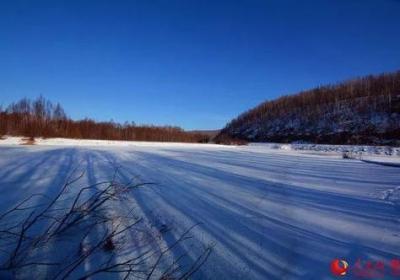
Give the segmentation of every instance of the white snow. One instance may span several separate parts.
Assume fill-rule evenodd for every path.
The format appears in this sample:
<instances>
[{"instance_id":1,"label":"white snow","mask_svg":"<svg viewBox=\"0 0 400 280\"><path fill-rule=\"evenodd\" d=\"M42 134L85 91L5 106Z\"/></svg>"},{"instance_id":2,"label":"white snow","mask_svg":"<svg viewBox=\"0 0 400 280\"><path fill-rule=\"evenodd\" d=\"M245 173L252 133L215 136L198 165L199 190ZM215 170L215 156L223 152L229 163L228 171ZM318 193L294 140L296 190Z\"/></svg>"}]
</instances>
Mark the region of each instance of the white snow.
<instances>
[{"instance_id":1,"label":"white snow","mask_svg":"<svg viewBox=\"0 0 400 280\"><path fill-rule=\"evenodd\" d=\"M294 149L291 145L259 144L238 147L198 144L158 143L146 143L115 141L48 139L37 140L38 145L21 146L17 137L0 140L0 192L1 196L0 213L31 193L43 192L51 195L60 187L69 172L78 165L87 172L81 186L112 177L116 164L121 166L120 179L136 176L143 182L155 182L156 185L135 190L132 194L132 200L150 225L170 225L176 234L196 223L201 223L193 232L194 240L188 245L182 245L182 250L187 250L192 258L200 252L203 244L215 243L214 251L208 261L193 278L198 279L332 279L329 270L329 264L332 259L339 258L345 259L352 265L358 258L388 261L394 258L400 258L400 211L399 204L400 168L393 166L388 166L352 159L341 159L341 149L324 149L328 152L306 149ZM397 162L398 156L385 157L369 152L369 160ZM174 240L163 240L167 243Z\"/></svg>"},{"instance_id":2,"label":"white snow","mask_svg":"<svg viewBox=\"0 0 400 280\"><path fill-rule=\"evenodd\" d=\"M260 147L263 149L269 148L272 149L291 150L304 151L309 151L325 153L340 153L349 152L355 155L366 156L371 156L400 157L400 147L382 146L355 145L335 145L313 144L304 144L298 143L290 144L268 143L253 143L249 145L256 147Z\"/></svg>"},{"instance_id":3,"label":"white snow","mask_svg":"<svg viewBox=\"0 0 400 280\"><path fill-rule=\"evenodd\" d=\"M22 137L3 136L3 138L0 138L0 144L3 145L20 145L24 142Z\"/></svg>"},{"instance_id":4,"label":"white snow","mask_svg":"<svg viewBox=\"0 0 400 280\"><path fill-rule=\"evenodd\" d=\"M39 138L35 138L35 145L56 146L107 146L130 147L134 147L138 146L145 147L159 146L172 147L184 147L199 148L204 147L205 144L189 143L163 142L155 142L133 141L102 140L75 139L57 138ZM4 139L0 139L0 145L21 145L26 142L26 138L22 137L8 136L4 136ZM221 148L221 145L207 144L207 147ZM229 146L223 146L227 148L231 146Z\"/></svg>"}]
</instances>

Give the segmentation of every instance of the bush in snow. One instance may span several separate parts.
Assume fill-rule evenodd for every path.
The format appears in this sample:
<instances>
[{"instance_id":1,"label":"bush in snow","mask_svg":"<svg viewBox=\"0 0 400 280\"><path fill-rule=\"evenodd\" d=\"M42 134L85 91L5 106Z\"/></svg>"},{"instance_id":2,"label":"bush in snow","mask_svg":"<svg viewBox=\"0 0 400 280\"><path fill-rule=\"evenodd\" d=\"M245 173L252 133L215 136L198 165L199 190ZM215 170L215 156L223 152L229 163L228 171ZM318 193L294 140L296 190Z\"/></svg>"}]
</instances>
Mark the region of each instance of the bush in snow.
<instances>
[{"instance_id":1,"label":"bush in snow","mask_svg":"<svg viewBox=\"0 0 400 280\"><path fill-rule=\"evenodd\" d=\"M211 246L206 247L194 262L186 261L186 266L181 265L187 255L183 251L178 254L173 250L185 241L190 238L189 234L194 225L178 236L172 244L166 244L158 242L168 231L159 231L159 238L150 238L149 228L143 223L143 219L135 214L135 207L128 207L124 204L132 190L148 184L123 184L115 180L100 182L78 189L74 189L73 184L82 178L83 174L67 181L53 198L43 194L34 194L23 200L6 212L0 215L0 278L23 279L86 279L93 276L114 274L118 274L123 279L187 279L197 271L207 259L211 252Z\"/></svg>"},{"instance_id":2,"label":"bush in snow","mask_svg":"<svg viewBox=\"0 0 400 280\"><path fill-rule=\"evenodd\" d=\"M343 151L342 158L345 159L357 159L357 155L352 152L346 151L344 153Z\"/></svg>"}]
</instances>

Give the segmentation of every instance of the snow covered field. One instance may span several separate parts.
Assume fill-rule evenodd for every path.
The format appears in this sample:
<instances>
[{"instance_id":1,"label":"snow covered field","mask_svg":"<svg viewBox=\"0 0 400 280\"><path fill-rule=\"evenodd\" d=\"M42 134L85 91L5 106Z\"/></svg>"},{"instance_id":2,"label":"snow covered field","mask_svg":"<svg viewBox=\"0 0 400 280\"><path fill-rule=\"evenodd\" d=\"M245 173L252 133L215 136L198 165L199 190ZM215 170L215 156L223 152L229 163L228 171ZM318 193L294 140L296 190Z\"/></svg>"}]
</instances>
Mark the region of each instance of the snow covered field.
<instances>
[{"instance_id":1,"label":"snow covered field","mask_svg":"<svg viewBox=\"0 0 400 280\"><path fill-rule=\"evenodd\" d=\"M4 212L17 202L32 193L54 194L62 185L70 171L77 167L87 172L79 185L85 186L111 177L117 164L121 166L119 177L123 180L134 177L142 182L153 182L157 184L133 190L132 202L151 227L168 225L174 234L162 242L171 243L185 229L197 223L202 223L191 232L194 238L189 244L182 244L182 250L187 250L193 259L202 250L203 245L214 244L214 249L209 259L193 278L198 279L332 279L329 269L330 262L336 258L346 259L352 265L358 259L388 262L400 256L400 169L395 166L389 166L352 159L342 159L341 152L321 152L302 149L272 148L267 145L255 145L236 147L194 144L114 142L53 139L38 141L39 145L21 146L18 137L0 141L0 212ZM399 162L398 156L384 157L370 154L368 159L378 162Z\"/></svg>"}]
</instances>

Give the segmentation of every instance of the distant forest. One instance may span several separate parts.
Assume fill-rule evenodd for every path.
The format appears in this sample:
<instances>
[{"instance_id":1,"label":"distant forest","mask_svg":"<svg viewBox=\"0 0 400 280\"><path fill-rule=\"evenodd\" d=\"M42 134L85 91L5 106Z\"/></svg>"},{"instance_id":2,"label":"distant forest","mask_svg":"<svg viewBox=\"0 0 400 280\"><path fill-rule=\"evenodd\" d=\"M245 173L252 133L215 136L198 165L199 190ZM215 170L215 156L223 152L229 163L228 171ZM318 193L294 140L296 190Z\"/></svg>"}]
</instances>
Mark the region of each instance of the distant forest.
<instances>
[{"instance_id":1,"label":"distant forest","mask_svg":"<svg viewBox=\"0 0 400 280\"><path fill-rule=\"evenodd\" d=\"M60 103L54 104L41 96L34 100L25 98L11 104L4 109L0 107L0 135L26 136L31 138L40 137L48 138L57 137L87 139L122 140L149 141L176 142L192 142L203 143L209 141L209 136L201 133L193 132L187 132L178 127L168 126L138 126L133 123L126 123L122 124L111 121L107 122L97 122L88 118L81 120L73 120L69 118Z\"/></svg>"},{"instance_id":2,"label":"distant forest","mask_svg":"<svg viewBox=\"0 0 400 280\"><path fill-rule=\"evenodd\" d=\"M232 139L256 142L270 141L275 142L304 142L338 144L377 144L400 145L400 70L398 72L360 78L333 85L322 86L293 95L284 96L272 101L268 101L242 114L228 124L217 137L217 142L226 142Z\"/></svg>"}]
</instances>

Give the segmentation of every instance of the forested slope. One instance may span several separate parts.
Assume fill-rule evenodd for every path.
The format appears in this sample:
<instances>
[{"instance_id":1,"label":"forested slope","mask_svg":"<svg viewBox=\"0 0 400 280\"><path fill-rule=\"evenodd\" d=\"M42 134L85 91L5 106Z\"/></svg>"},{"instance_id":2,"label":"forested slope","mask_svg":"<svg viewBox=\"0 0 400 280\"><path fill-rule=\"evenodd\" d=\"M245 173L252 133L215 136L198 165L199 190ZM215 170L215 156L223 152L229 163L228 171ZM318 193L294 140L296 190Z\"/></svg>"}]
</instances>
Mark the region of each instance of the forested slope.
<instances>
[{"instance_id":1,"label":"forested slope","mask_svg":"<svg viewBox=\"0 0 400 280\"><path fill-rule=\"evenodd\" d=\"M281 142L304 141L318 143L345 144L400 144L400 70L398 72L360 78L333 85L327 85L293 95L284 96L274 100L265 102L254 108L242 114L228 124L217 137L217 141L221 142L230 138L258 142L268 141Z\"/></svg>"},{"instance_id":2,"label":"forested slope","mask_svg":"<svg viewBox=\"0 0 400 280\"><path fill-rule=\"evenodd\" d=\"M187 132L178 127L170 126L136 125L134 122L121 124L113 121L103 122L99 122L88 118L81 120L73 120L69 118L60 104L54 104L42 97L32 100L25 98L10 104L4 109L0 108L0 137L3 135L26 136L31 138L38 137L43 137L47 138L56 137L86 139L120 140L147 141L176 142L200 142L204 143L209 141L209 136L204 134L193 132Z\"/></svg>"}]
</instances>

